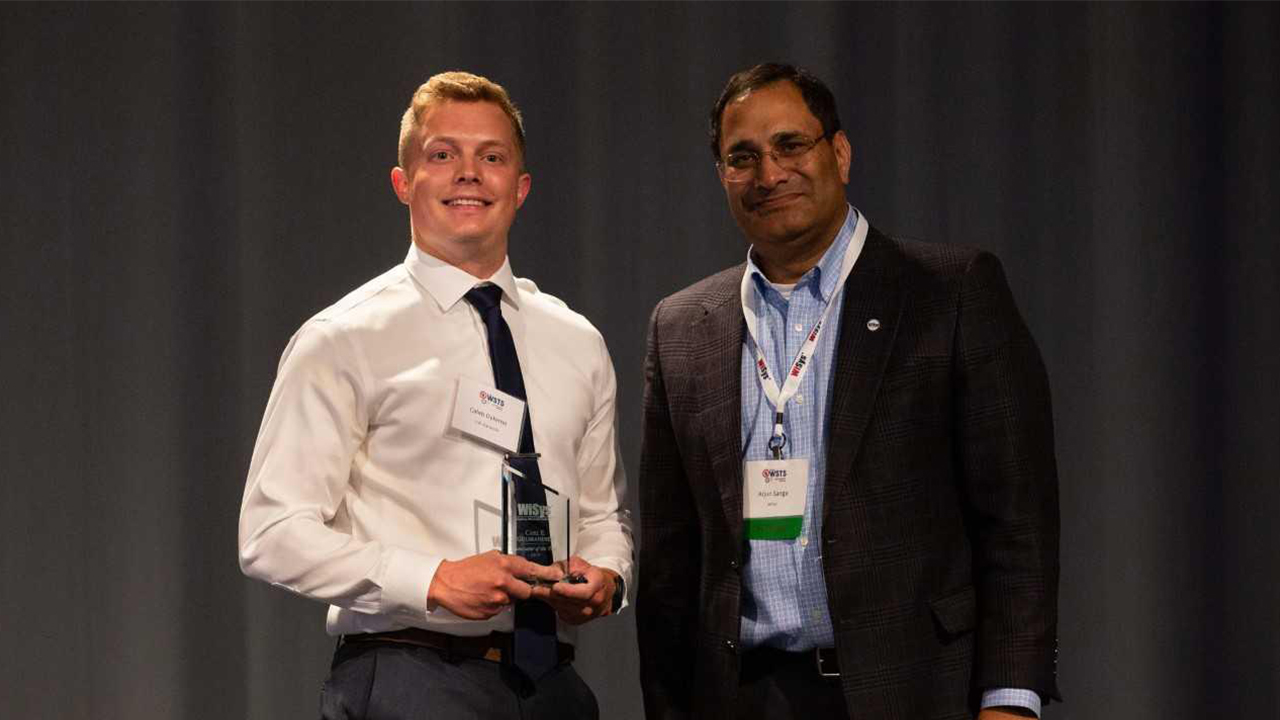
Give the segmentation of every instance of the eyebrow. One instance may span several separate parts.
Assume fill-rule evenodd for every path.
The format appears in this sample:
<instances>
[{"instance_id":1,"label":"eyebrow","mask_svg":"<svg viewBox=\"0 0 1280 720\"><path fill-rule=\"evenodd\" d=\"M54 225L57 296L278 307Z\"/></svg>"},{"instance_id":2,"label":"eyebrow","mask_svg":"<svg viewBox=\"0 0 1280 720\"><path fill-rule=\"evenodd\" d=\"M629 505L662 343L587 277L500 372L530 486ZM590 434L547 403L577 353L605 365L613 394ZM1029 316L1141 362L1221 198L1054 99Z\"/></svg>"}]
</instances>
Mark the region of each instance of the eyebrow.
<instances>
[{"instance_id":1,"label":"eyebrow","mask_svg":"<svg viewBox=\"0 0 1280 720\"><path fill-rule=\"evenodd\" d=\"M808 137L805 133L795 130L779 131L769 138L771 144L775 146L783 142L797 138L804 137ZM735 143L728 148L726 152L729 154L743 150L757 151L758 147L754 141L743 139Z\"/></svg>"},{"instance_id":2,"label":"eyebrow","mask_svg":"<svg viewBox=\"0 0 1280 720\"><path fill-rule=\"evenodd\" d=\"M476 148L479 150L485 150L495 148L511 151L511 146L506 142L499 139L487 139L481 141ZM447 144L456 148L460 148L461 144L459 140L451 136L438 136L424 140L422 147L424 148L433 143L439 142Z\"/></svg>"},{"instance_id":3,"label":"eyebrow","mask_svg":"<svg viewBox=\"0 0 1280 720\"><path fill-rule=\"evenodd\" d=\"M432 142L446 142L450 145L456 145L461 146L462 142L455 137L447 135L440 135L428 138L424 143L425 146ZM497 138L489 138L489 140L481 140L478 147L488 147L496 145L502 147L508 147L508 142Z\"/></svg>"},{"instance_id":4,"label":"eyebrow","mask_svg":"<svg viewBox=\"0 0 1280 720\"><path fill-rule=\"evenodd\" d=\"M487 150L496 148L506 151L512 151L512 146L501 140L486 140L479 144L478 149L483 150Z\"/></svg>"}]
</instances>

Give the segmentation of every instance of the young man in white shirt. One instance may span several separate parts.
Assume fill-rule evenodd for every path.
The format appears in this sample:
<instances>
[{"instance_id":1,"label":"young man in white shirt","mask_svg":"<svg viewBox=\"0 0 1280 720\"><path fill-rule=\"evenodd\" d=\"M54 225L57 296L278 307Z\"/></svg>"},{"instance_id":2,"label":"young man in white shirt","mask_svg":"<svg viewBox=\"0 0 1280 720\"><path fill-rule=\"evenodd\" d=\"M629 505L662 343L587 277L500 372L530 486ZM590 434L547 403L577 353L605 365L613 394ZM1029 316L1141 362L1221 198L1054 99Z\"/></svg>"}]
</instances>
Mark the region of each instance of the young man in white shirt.
<instances>
[{"instance_id":1,"label":"young man in white shirt","mask_svg":"<svg viewBox=\"0 0 1280 720\"><path fill-rule=\"evenodd\" d=\"M574 625L620 610L633 568L632 532L615 435L616 376L602 338L587 320L511 271L507 255L508 232L532 182L524 167L524 134L519 113L501 86L466 72L436 74L417 90L402 122L398 166L390 172L394 192L409 209L413 243L405 260L307 321L285 349L251 462L239 525L239 558L245 574L329 604L327 632L342 637L322 699L323 718L504 717L595 717L596 700L571 666ZM554 566L498 551L502 522L504 457L532 458L536 446L535 469L550 495L572 501L572 557ZM476 386L484 398L527 400L528 423L519 412L506 417L519 439L490 437L465 422ZM514 351L519 388L513 397L496 374ZM535 637L545 664L522 662L536 642L515 638ZM520 612L549 621L532 631Z\"/></svg>"}]
</instances>

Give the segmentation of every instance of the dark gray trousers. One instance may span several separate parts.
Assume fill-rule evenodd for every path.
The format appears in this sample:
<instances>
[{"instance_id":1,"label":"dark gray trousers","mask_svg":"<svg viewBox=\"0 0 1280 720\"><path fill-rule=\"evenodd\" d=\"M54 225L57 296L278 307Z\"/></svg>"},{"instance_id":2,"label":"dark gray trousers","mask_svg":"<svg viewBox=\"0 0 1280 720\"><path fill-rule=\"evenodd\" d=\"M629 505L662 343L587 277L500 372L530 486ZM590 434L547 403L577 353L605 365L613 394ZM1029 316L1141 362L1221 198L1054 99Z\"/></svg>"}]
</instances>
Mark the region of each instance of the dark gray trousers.
<instances>
[{"instance_id":1,"label":"dark gray trousers","mask_svg":"<svg viewBox=\"0 0 1280 720\"><path fill-rule=\"evenodd\" d=\"M481 659L459 658L449 662L438 650L403 644L362 642L343 644L336 650L329 677L324 683L321 700L321 720L552 720L573 719L598 720L599 712L595 696L569 663L562 664L534 684L512 667Z\"/></svg>"}]
</instances>

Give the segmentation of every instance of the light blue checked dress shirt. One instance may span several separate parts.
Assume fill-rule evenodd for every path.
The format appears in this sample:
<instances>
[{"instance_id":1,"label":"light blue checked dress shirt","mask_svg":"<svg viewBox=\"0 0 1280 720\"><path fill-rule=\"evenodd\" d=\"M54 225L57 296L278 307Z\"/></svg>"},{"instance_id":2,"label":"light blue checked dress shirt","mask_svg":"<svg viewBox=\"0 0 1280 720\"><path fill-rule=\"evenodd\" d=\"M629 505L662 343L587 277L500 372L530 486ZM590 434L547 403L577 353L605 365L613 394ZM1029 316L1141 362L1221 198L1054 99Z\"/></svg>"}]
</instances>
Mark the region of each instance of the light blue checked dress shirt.
<instances>
[{"instance_id":1,"label":"light blue checked dress shirt","mask_svg":"<svg viewBox=\"0 0 1280 720\"><path fill-rule=\"evenodd\" d=\"M758 339L775 374L783 377L809 333L829 303L835 303L798 391L785 409L784 427L787 439L783 457L810 461L802 532L795 540L751 540L743 570L743 595L740 639L745 648L766 646L793 652L834 646L834 631L828 608L821 554L821 526L826 467L826 427L831 398L835 348L840 329L842 288L837 287L842 261L856 229L858 213L852 206L834 242L815 267L806 273L786 295L768 281L749 254L746 268L754 290L750 297L758 314ZM767 444L773 430L773 408L762 390L755 371L753 342L748 335L744 342L741 365L743 461L770 460ZM991 689L983 694L982 706L1020 706L1040 714L1041 700L1033 690Z\"/></svg>"}]
</instances>

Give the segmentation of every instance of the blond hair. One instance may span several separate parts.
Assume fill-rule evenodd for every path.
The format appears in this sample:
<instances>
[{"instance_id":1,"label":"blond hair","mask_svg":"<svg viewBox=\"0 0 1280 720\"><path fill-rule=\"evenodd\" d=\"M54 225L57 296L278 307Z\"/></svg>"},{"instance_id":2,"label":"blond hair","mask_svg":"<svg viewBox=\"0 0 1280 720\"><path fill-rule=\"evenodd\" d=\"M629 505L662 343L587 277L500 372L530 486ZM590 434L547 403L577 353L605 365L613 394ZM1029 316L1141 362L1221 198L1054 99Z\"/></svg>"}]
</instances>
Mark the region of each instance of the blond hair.
<instances>
[{"instance_id":1,"label":"blond hair","mask_svg":"<svg viewBox=\"0 0 1280 720\"><path fill-rule=\"evenodd\" d=\"M525 138L521 113L516 107L502 86L482 76L462 71L451 71L433 75L414 92L409 106L402 117L398 151L398 165L405 169L410 150L425 113L432 104L450 100L469 102L487 101L498 105L512 122L518 148L522 161L525 153Z\"/></svg>"}]
</instances>

